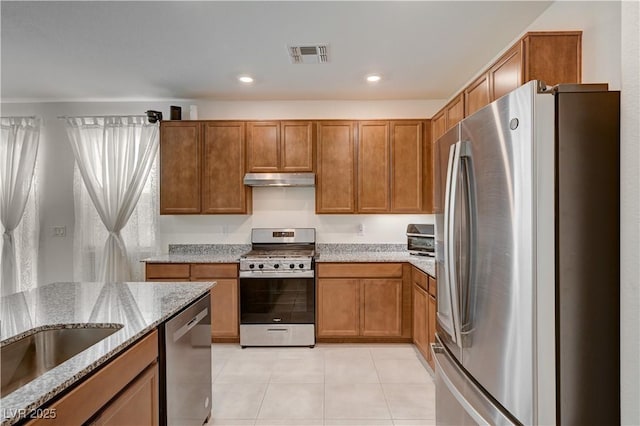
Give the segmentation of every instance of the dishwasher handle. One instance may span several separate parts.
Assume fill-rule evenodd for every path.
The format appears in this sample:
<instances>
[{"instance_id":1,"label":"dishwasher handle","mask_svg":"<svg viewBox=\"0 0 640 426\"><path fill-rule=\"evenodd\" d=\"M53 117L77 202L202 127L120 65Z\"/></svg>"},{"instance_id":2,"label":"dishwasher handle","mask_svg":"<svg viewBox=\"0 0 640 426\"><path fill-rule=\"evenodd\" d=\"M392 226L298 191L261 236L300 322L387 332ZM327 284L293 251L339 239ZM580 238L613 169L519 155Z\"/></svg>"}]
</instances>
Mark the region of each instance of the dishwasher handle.
<instances>
[{"instance_id":1,"label":"dishwasher handle","mask_svg":"<svg viewBox=\"0 0 640 426\"><path fill-rule=\"evenodd\" d=\"M194 327L204 318L208 315L208 308L205 308L184 325L178 329L173 333L173 342L177 341L181 338Z\"/></svg>"}]
</instances>

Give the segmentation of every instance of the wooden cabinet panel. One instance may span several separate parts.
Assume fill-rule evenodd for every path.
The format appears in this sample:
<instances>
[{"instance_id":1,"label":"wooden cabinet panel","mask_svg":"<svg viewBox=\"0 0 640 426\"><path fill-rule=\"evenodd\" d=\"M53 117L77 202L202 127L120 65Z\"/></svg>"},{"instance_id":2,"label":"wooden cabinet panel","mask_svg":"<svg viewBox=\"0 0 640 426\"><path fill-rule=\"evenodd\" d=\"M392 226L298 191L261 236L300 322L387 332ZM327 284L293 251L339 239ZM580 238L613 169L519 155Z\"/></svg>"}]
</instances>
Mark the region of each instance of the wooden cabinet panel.
<instances>
[{"instance_id":1,"label":"wooden cabinet panel","mask_svg":"<svg viewBox=\"0 0 640 426\"><path fill-rule=\"evenodd\" d=\"M424 149L424 121L391 121L390 126L391 164L391 211L398 213L417 213L423 211L423 204L424 186L431 182L423 179L425 170L430 168L430 156Z\"/></svg>"},{"instance_id":2,"label":"wooden cabinet panel","mask_svg":"<svg viewBox=\"0 0 640 426\"><path fill-rule=\"evenodd\" d=\"M464 91L464 95L465 117L470 115L490 103L490 80L488 74L484 74L468 86Z\"/></svg>"},{"instance_id":3,"label":"wooden cabinet panel","mask_svg":"<svg viewBox=\"0 0 640 426\"><path fill-rule=\"evenodd\" d=\"M581 83L581 65L582 61L581 50L581 31L571 32L529 32L522 40L523 60L523 83L532 80L542 80L549 86L561 83Z\"/></svg>"},{"instance_id":4,"label":"wooden cabinet panel","mask_svg":"<svg viewBox=\"0 0 640 426\"><path fill-rule=\"evenodd\" d=\"M412 282L416 285L423 289L425 292L428 291L429 285L428 280L429 282L429 278L428 275L421 271L417 268L414 266L411 273L412 275Z\"/></svg>"},{"instance_id":5,"label":"wooden cabinet panel","mask_svg":"<svg viewBox=\"0 0 640 426\"><path fill-rule=\"evenodd\" d=\"M277 172L279 168L280 136L280 123L277 121L273 122L247 122L246 128L247 136L247 167L250 172Z\"/></svg>"},{"instance_id":6,"label":"wooden cabinet panel","mask_svg":"<svg viewBox=\"0 0 640 426\"><path fill-rule=\"evenodd\" d=\"M309 121L282 121L281 126L280 165L280 170L284 172L312 172L314 168L314 151L313 128L313 123Z\"/></svg>"},{"instance_id":7,"label":"wooden cabinet panel","mask_svg":"<svg viewBox=\"0 0 640 426\"><path fill-rule=\"evenodd\" d=\"M402 334L402 279L366 279L360 281L361 300L360 333L363 336L389 336L400 337Z\"/></svg>"},{"instance_id":8,"label":"wooden cabinet panel","mask_svg":"<svg viewBox=\"0 0 640 426\"><path fill-rule=\"evenodd\" d=\"M316 198L316 213L355 213L355 141L354 136L355 124L351 121L340 121L338 122L318 122L317 139L317 175Z\"/></svg>"},{"instance_id":9,"label":"wooden cabinet panel","mask_svg":"<svg viewBox=\"0 0 640 426\"><path fill-rule=\"evenodd\" d=\"M316 265L317 276L323 278L327 277L344 278L365 278L369 277L378 278L402 277L403 271L401 263L322 263Z\"/></svg>"},{"instance_id":10,"label":"wooden cabinet panel","mask_svg":"<svg viewBox=\"0 0 640 426\"><path fill-rule=\"evenodd\" d=\"M216 281L216 286L211 289L211 334L212 338L235 338L239 337L239 310L238 305L239 301L238 292L238 280L212 277L208 278L200 277L202 278L192 278L192 281Z\"/></svg>"},{"instance_id":11,"label":"wooden cabinet panel","mask_svg":"<svg viewBox=\"0 0 640 426\"><path fill-rule=\"evenodd\" d=\"M449 102L445 108L446 112L446 122L445 131L449 129L459 122L464 118L464 97L461 92L456 98Z\"/></svg>"},{"instance_id":12,"label":"wooden cabinet panel","mask_svg":"<svg viewBox=\"0 0 640 426\"><path fill-rule=\"evenodd\" d=\"M435 297L437 296L437 284L436 279L431 277L432 276L427 276L428 278L428 288L426 288L431 295Z\"/></svg>"},{"instance_id":13,"label":"wooden cabinet panel","mask_svg":"<svg viewBox=\"0 0 640 426\"><path fill-rule=\"evenodd\" d=\"M438 139L445 133L446 129L446 120L445 111L441 110L431 119L432 137L432 142L434 142Z\"/></svg>"},{"instance_id":14,"label":"wooden cabinet panel","mask_svg":"<svg viewBox=\"0 0 640 426\"><path fill-rule=\"evenodd\" d=\"M359 332L360 298L358 279L317 279L317 337L354 336L358 336Z\"/></svg>"},{"instance_id":15,"label":"wooden cabinet panel","mask_svg":"<svg viewBox=\"0 0 640 426\"><path fill-rule=\"evenodd\" d=\"M99 411L142 372L150 365L157 361L158 353L158 332L154 330L145 336L137 343L89 377L70 391L50 405L50 408L55 409L56 418L42 418L33 420L29 425L44 425L63 426L84 424ZM150 406L145 402L145 412Z\"/></svg>"},{"instance_id":16,"label":"wooden cabinet panel","mask_svg":"<svg viewBox=\"0 0 640 426\"><path fill-rule=\"evenodd\" d=\"M114 400L110 403L91 424L98 426L146 425L151 426L159 424L159 410L158 387L159 375L157 362L155 363L142 373Z\"/></svg>"},{"instance_id":17,"label":"wooden cabinet panel","mask_svg":"<svg viewBox=\"0 0 640 426\"><path fill-rule=\"evenodd\" d=\"M245 122L206 122L204 130L203 163L204 170L203 175L203 198L202 213L231 213L242 214L250 212L251 206L250 198L251 194L250 188L244 186L243 181L245 170Z\"/></svg>"},{"instance_id":18,"label":"wooden cabinet panel","mask_svg":"<svg viewBox=\"0 0 640 426\"><path fill-rule=\"evenodd\" d=\"M426 360L430 360L429 339L428 320L429 296L426 291L414 282L413 287L413 342Z\"/></svg>"},{"instance_id":19,"label":"wooden cabinet panel","mask_svg":"<svg viewBox=\"0 0 640 426\"><path fill-rule=\"evenodd\" d=\"M201 211L200 197L201 189L201 142L202 124L198 122L168 122L162 121L160 129L160 214L195 214Z\"/></svg>"},{"instance_id":20,"label":"wooden cabinet panel","mask_svg":"<svg viewBox=\"0 0 640 426\"><path fill-rule=\"evenodd\" d=\"M490 86L492 91L490 101L495 100L514 90L522 84L522 53L520 44L517 44L502 56L495 65L490 68L489 73Z\"/></svg>"},{"instance_id":21,"label":"wooden cabinet panel","mask_svg":"<svg viewBox=\"0 0 640 426\"><path fill-rule=\"evenodd\" d=\"M385 121L365 121L358 124L358 192L357 201L359 213L383 213L389 211L389 174L390 170L389 151L389 123Z\"/></svg>"},{"instance_id":22,"label":"wooden cabinet panel","mask_svg":"<svg viewBox=\"0 0 640 426\"><path fill-rule=\"evenodd\" d=\"M219 278L238 278L238 263L204 263L202 264L191 264L191 271L190 278L208 278L212 277Z\"/></svg>"},{"instance_id":23,"label":"wooden cabinet panel","mask_svg":"<svg viewBox=\"0 0 640 426\"><path fill-rule=\"evenodd\" d=\"M436 298L430 294L428 297L428 329L429 343L435 343L436 327L436 321L437 307ZM434 361L430 355L430 350L429 350L428 362L432 369L435 369L434 365Z\"/></svg>"},{"instance_id":24,"label":"wooden cabinet panel","mask_svg":"<svg viewBox=\"0 0 640 426\"><path fill-rule=\"evenodd\" d=\"M190 275L190 268L189 264L182 264L174 263L162 264L146 263L145 270L146 268L146 280L150 281L154 279L188 279Z\"/></svg>"}]
</instances>

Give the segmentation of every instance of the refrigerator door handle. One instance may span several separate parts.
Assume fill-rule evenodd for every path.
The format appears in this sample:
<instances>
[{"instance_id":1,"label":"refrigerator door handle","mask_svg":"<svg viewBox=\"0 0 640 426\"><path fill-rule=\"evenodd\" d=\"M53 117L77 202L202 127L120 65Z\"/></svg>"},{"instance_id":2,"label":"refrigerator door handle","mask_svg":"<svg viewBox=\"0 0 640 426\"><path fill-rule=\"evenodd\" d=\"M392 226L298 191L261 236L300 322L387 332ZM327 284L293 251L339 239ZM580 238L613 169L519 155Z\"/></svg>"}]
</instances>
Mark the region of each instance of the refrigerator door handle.
<instances>
[{"instance_id":1,"label":"refrigerator door handle","mask_svg":"<svg viewBox=\"0 0 640 426\"><path fill-rule=\"evenodd\" d=\"M467 222L465 229L467 234L464 247L466 264L461 266L465 271L465 281L459 283L460 307L459 311L461 342L461 346L466 347L471 346L470 334L473 329L475 306L475 263L477 247L476 240L477 219L474 166L473 161L470 142L462 141L459 149L461 162L463 165L462 169L465 177L462 181L465 183L464 194L467 209L466 214Z\"/></svg>"},{"instance_id":2,"label":"refrigerator door handle","mask_svg":"<svg viewBox=\"0 0 640 426\"><path fill-rule=\"evenodd\" d=\"M445 296L448 296L448 301L451 308L452 324L446 324L453 326L452 341L461 346L460 333L459 296L456 269L456 249L454 237L455 235L455 217L459 170L461 142L457 142L450 147L449 163L448 166L445 198L444 233L444 265L447 277L445 278L447 291Z\"/></svg>"}]
</instances>

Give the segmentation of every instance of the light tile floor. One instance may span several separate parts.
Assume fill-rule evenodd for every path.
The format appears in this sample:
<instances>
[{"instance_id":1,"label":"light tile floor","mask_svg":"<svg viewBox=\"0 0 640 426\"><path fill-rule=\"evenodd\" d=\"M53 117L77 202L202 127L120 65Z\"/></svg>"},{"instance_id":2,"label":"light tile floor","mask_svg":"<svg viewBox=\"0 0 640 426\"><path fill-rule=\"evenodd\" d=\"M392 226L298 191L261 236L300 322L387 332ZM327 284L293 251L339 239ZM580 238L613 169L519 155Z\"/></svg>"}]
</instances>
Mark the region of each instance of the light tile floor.
<instances>
[{"instance_id":1,"label":"light tile floor","mask_svg":"<svg viewBox=\"0 0 640 426\"><path fill-rule=\"evenodd\" d=\"M313 348L242 348L231 344L213 344L212 372L213 376L213 410L209 425L234 425L357 426L399 425L424 426L435 425L435 388L432 376L420 361L417 353L411 344L385 344L371 345L321 344Z\"/></svg>"}]
</instances>

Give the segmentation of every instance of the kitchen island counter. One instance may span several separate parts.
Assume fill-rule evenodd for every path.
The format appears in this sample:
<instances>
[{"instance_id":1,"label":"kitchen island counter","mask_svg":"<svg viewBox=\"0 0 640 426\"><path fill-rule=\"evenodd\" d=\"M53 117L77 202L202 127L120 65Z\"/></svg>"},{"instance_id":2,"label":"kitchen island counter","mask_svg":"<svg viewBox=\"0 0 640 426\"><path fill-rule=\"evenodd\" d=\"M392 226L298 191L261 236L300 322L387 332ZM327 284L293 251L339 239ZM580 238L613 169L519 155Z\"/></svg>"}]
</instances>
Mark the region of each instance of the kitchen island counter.
<instances>
[{"instance_id":1,"label":"kitchen island counter","mask_svg":"<svg viewBox=\"0 0 640 426\"><path fill-rule=\"evenodd\" d=\"M1 318L2 346L29 335L34 331L54 328L60 326L79 328L100 327L122 327L114 333L0 399L2 425L14 424L119 355L124 350L195 300L207 293L216 284L209 282L172 282L77 283L55 283L0 298L2 307Z\"/></svg>"}]
</instances>

